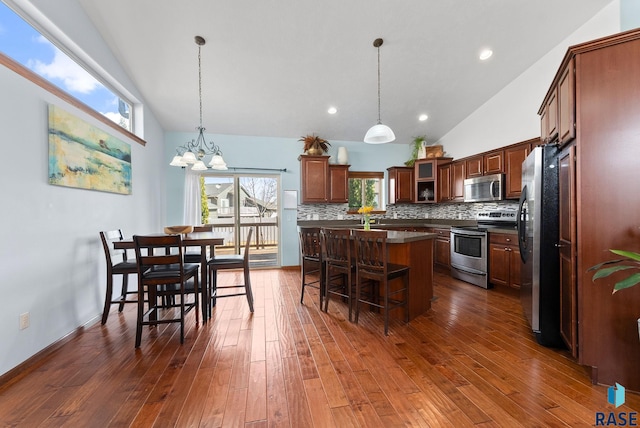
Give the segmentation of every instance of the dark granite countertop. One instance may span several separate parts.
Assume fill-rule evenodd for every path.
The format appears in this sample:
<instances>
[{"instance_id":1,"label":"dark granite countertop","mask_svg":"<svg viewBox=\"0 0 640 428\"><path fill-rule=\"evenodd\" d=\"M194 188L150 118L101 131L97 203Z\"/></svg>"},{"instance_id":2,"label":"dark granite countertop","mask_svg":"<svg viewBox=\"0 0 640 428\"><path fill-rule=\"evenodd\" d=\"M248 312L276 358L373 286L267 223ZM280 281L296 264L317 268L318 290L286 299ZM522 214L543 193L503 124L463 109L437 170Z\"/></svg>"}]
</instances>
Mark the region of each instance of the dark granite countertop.
<instances>
[{"instance_id":1,"label":"dark granite countertop","mask_svg":"<svg viewBox=\"0 0 640 428\"><path fill-rule=\"evenodd\" d=\"M428 227L445 228L453 226L474 226L478 223L474 220L435 219L400 219L372 218L371 228L375 228L383 229L386 227ZM337 228L346 227L360 227L362 223L358 220L298 220L296 225L306 227L333 227Z\"/></svg>"}]
</instances>

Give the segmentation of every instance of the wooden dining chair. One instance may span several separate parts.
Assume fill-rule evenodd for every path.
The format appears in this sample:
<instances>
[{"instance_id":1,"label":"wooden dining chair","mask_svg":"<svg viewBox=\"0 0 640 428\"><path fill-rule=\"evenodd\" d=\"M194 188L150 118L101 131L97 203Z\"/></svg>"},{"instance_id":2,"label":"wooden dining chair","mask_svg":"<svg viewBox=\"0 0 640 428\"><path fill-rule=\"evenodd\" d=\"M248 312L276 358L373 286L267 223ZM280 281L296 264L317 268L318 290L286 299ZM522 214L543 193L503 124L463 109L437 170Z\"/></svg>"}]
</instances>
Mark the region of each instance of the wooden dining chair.
<instances>
[{"instance_id":1,"label":"wooden dining chair","mask_svg":"<svg viewBox=\"0 0 640 428\"><path fill-rule=\"evenodd\" d=\"M245 295L251 312L254 312L253 297L250 278L249 255L249 249L253 232L253 228L249 228L249 231L247 235L243 254L239 255L232 255L214 256L209 260L208 265L209 272L208 276L209 284L209 295L211 299L211 304L215 306L217 297L219 298ZM217 281L217 272L220 270L228 270L230 269L243 269L244 280L244 284L232 285L218 286ZM232 293L228 293L218 294L219 290L225 289L243 290Z\"/></svg>"},{"instance_id":2,"label":"wooden dining chair","mask_svg":"<svg viewBox=\"0 0 640 428\"><path fill-rule=\"evenodd\" d=\"M322 254L324 265L325 290L324 303L324 311L328 312L329 303L332 295L345 299L348 306L348 313L349 321L352 321L352 299L355 294L353 288L355 276L355 265L352 260L351 249L351 233L349 229L343 229L321 228L321 240Z\"/></svg>"},{"instance_id":3,"label":"wooden dining chair","mask_svg":"<svg viewBox=\"0 0 640 428\"><path fill-rule=\"evenodd\" d=\"M196 308L196 322L199 323L199 264L190 264L184 263L183 249L181 235L166 235L134 236L138 277L138 303L136 337L135 348L140 346L142 329L144 325L154 325L176 322L180 324L180 342L184 343L184 323L187 313ZM147 307L145 311L144 289L147 289ZM188 294L193 294L193 301L188 301Z\"/></svg>"},{"instance_id":4,"label":"wooden dining chair","mask_svg":"<svg viewBox=\"0 0 640 428\"><path fill-rule=\"evenodd\" d=\"M299 234L299 239L301 258L301 295L300 302L303 303L306 286L319 289L319 295L320 308L322 308L325 293L324 284L324 267L322 257L320 230L318 227L300 227ZM308 277L311 276L311 281Z\"/></svg>"},{"instance_id":5,"label":"wooden dining chair","mask_svg":"<svg viewBox=\"0 0 640 428\"><path fill-rule=\"evenodd\" d=\"M104 325L107 321L110 310L111 304L119 304L118 311L122 313L125 303L133 303L137 302L137 298L128 298L138 294L137 290L129 291L128 284L129 274L137 274L137 267L135 259L128 260L126 250L115 250L113 244L116 241L123 241L123 236L122 232L119 228L118 230L104 231L99 232L105 256L107 273L106 289L106 293L101 323ZM113 286L114 276L122 275L122 284L120 296L113 298Z\"/></svg>"},{"instance_id":6,"label":"wooden dining chair","mask_svg":"<svg viewBox=\"0 0 640 428\"><path fill-rule=\"evenodd\" d=\"M388 336L389 313L393 308L404 307L406 323L409 319L408 303L409 299L409 267L407 266L388 262L386 235L387 231L368 231L355 229L351 231L355 240L356 274L355 322L358 322L360 307L362 303L381 309L384 316L384 333ZM398 278L402 278L402 286L392 289L391 281ZM369 293L365 294L362 286L370 287Z\"/></svg>"}]
</instances>

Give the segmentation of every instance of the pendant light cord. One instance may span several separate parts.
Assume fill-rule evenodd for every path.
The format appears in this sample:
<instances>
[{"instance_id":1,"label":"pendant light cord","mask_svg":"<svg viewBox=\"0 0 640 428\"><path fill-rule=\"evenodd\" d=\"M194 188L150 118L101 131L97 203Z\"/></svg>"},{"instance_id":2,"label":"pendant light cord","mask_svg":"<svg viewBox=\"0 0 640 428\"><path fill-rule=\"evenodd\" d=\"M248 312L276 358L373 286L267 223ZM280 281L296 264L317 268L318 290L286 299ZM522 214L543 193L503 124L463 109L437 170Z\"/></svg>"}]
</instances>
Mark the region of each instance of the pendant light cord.
<instances>
[{"instance_id":1,"label":"pendant light cord","mask_svg":"<svg viewBox=\"0 0 640 428\"><path fill-rule=\"evenodd\" d=\"M380 85L380 48L378 45L377 49L378 65L378 77L377 75L378 81L378 124L381 124L381 106Z\"/></svg>"},{"instance_id":2,"label":"pendant light cord","mask_svg":"<svg viewBox=\"0 0 640 428\"><path fill-rule=\"evenodd\" d=\"M201 47L199 44L198 49L198 71L199 99L199 109L200 117L199 115L200 123L200 128L204 129L202 126L202 87L201 58Z\"/></svg>"}]
</instances>

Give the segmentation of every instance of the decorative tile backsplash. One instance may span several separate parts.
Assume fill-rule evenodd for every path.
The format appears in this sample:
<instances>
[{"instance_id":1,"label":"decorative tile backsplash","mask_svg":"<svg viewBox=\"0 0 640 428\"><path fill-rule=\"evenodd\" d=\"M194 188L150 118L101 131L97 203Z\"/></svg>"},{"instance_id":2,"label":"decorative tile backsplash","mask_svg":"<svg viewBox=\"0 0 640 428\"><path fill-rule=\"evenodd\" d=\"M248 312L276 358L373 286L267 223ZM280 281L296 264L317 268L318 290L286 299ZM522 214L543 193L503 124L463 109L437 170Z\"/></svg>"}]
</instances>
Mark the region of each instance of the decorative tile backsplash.
<instances>
[{"instance_id":1,"label":"decorative tile backsplash","mask_svg":"<svg viewBox=\"0 0 640 428\"><path fill-rule=\"evenodd\" d=\"M453 203L431 204L403 204L387 205L385 214L372 214L371 218L406 219L421 219L425 218L438 219L450 219L475 220L478 212L489 209L510 209L517 210L518 204L515 200L485 203ZM360 214L347 214L348 204L306 204L297 206L297 220L339 220L360 219Z\"/></svg>"}]
</instances>

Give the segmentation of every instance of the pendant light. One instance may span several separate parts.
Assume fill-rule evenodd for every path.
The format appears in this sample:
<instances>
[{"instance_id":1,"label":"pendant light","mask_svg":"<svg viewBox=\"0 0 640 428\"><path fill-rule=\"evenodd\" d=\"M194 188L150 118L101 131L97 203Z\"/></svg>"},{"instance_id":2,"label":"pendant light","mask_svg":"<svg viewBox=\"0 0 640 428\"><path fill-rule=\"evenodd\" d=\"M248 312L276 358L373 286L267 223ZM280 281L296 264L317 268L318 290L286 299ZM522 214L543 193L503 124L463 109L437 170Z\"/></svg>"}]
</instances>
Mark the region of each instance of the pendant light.
<instances>
[{"instance_id":1,"label":"pendant light","mask_svg":"<svg viewBox=\"0 0 640 428\"><path fill-rule=\"evenodd\" d=\"M382 124L380 112L381 108L380 107L380 47L383 43L383 39L378 38L373 42L373 46L377 48L378 64L378 106L378 120L377 124L370 128L367 132L364 138L364 142L370 144L381 144L391 142L395 140L395 136L392 130L387 126Z\"/></svg>"},{"instance_id":2,"label":"pendant light","mask_svg":"<svg viewBox=\"0 0 640 428\"><path fill-rule=\"evenodd\" d=\"M192 165L191 169L197 171L207 170L208 169L203 160L204 156L209 155L213 155L209 163L210 168L217 170L228 170L227 166L223 158L221 149L213 141L207 142L204 135L205 128L202 125L202 85L201 56L200 54L201 48L206 42L204 38L200 36L195 36L195 42L198 46L198 70L199 100L200 123L197 128L198 132L197 138L186 143L176 148L177 154L169 165L184 167Z\"/></svg>"}]
</instances>

